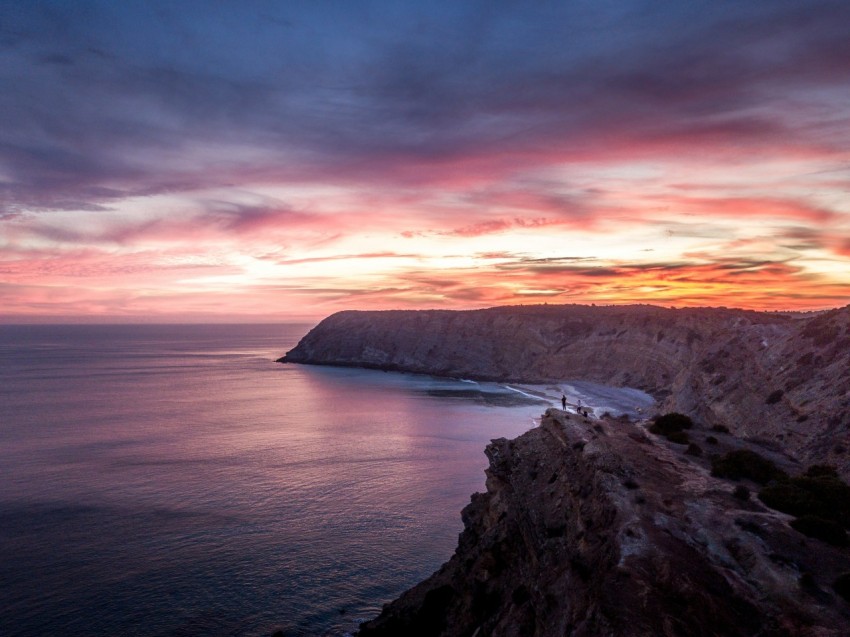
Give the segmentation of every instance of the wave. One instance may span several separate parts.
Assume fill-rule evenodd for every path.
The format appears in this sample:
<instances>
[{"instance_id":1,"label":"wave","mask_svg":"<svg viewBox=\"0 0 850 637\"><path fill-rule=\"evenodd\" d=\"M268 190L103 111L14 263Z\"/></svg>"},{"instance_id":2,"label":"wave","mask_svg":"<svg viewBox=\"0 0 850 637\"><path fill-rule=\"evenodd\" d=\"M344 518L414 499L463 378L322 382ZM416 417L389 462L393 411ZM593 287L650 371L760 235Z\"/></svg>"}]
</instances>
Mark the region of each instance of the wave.
<instances>
[{"instance_id":1,"label":"wave","mask_svg":"<svg viewBox=\"0 0 850 637\"><path fill-rule=\"evenodd\" d=\"M529 393L518 388L513 387L509 385L499 385L503 388L512 391L516 392L531 399L541 401L546 401L547 399L543 396L536 394Z\"/></svg>"}]
</instances>

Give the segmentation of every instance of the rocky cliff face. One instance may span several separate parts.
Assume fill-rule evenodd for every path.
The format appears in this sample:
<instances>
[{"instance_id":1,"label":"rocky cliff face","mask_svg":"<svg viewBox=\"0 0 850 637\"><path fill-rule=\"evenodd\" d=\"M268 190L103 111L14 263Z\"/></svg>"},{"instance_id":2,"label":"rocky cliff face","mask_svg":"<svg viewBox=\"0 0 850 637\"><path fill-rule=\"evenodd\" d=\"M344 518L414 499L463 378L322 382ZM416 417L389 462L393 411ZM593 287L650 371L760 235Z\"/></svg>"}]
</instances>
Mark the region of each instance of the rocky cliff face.
<instances>
[{"instance_id":1,"label":"rocky cliff face","mask_svg":"<svg viewBox=\"0 0 850 637\"><path fill-rule=\"evenodd\" d=\"M742 437L756 439L783 449L801 459L836 464L845 477L850 475L850 306L805 318L718 308L676 310L650 306L601 307L583 306L522 306L463 312L437 311L340 312L324 320L281 360L285 362L356 366L490 380L533 382L576 379L640 388L659 398L662 411L679 410L708 425L723 424Z\"/></svg>"},{"instance_id":2,"label":"rocky cliff face","mask_svg":"<svg viewBox=\"0 0 850 637\"><path fill-rule=\"evenodd\" d=\"M732 496L734 484L710 475L706 459L681 453L684 447L646 433L642 426L622 421L591 421L550 409L539 427L512 441L495 439L486 452L490 460L486 493L476 494L463 512L464 528L455 555L435 574L386 607L378 618L362 626L359 636L463 637L647 636L698 636L824 637L850 634L850 605L834 592L831 584L840 573L850 570L849 551L805 537L788 526L789 516L765 508L757 500ZM742 444L732 437L718 434L717 452ZM772 459L790 471L798 469L791 460L775 454ZM701 443L711 432L695 430L690 436Z\"/></svg>"},{"instance_id":3,"label":"rocky cliff face","mask_svg":"<svg viewBox=\"0 0 850 637\"><path fill-rule=\"evenodd\" d=\"M357 366L491 380L532 382L585 380L644 389L660 400L660 411L681 411L696 419L691 449L647 433L644 424L609 420L593 421L549 409L538 427L513 441L495 440L488 448L487 490L463 510L464 529L454 556L433 576L404 594L360 630L361 637L408 635L415 637L697 636L824 637L850 634L850 590L836 594L835 578L850 571L849 551L803 535L790 526L790 516L768 509L728 480L711 477L708 457L733 449L756 448L791 475L816 462L836 465L846 479L850 467L850 307L805 317L716 309L671 310L655 307L537 306L462 312L342 312L326 319L281 360L288 362ZM720 424L736 435L712 432Z\"/></svg>"}]
</instances>

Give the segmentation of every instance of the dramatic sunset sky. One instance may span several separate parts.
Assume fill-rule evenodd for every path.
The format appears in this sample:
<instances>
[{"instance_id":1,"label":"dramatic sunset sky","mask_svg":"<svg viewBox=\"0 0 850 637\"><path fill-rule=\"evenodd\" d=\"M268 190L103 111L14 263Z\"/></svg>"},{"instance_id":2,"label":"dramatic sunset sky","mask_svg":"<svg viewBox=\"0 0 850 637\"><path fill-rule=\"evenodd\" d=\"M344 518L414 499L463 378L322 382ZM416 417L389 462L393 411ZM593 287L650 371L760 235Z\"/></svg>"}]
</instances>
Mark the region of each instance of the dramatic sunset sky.
<instances>
[{"instance_id":1,"label":"dramatic sunset sky","mask_svg":"<svg viewBox=\"0 0 850 637\"><path fill-rule=\"evenodd\" d=\"M80 320L111 321L282 320L320 317L343 308L465 308L524 303L656 303L668 306L719 305L763 309L817 309L850 304L850 2L843 0L640 1L636 0L342 2L233 0L186 1L1 0L0 5L0 320L8 322Z\"/></svg>"}]
</instances>

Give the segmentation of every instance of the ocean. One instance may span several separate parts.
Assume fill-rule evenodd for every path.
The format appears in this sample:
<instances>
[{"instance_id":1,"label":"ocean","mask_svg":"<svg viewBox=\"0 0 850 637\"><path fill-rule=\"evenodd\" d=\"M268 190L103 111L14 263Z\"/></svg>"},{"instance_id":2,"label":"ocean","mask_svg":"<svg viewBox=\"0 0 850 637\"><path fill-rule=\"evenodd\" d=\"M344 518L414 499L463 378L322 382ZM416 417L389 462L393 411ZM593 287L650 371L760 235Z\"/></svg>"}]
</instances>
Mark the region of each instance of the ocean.
<instances>
[{"instance_id":1,"label":"ocean","mask_svg":"<svg viewBox=\"0 0 850 637\"><path fill-rule=\"evenodd\" d=\"M268 636L280 629L286 635L345 635L379 611L381 605L433 572L452 554L462 527L460 511L484 484L485 446L491 438L516 436L529 428L551 402L509 387L378 371L278 364L273 361L298 342L310 325L0 326L0 633L6 637L51 634L70 636Z\"/></svg>"}]
</instances>

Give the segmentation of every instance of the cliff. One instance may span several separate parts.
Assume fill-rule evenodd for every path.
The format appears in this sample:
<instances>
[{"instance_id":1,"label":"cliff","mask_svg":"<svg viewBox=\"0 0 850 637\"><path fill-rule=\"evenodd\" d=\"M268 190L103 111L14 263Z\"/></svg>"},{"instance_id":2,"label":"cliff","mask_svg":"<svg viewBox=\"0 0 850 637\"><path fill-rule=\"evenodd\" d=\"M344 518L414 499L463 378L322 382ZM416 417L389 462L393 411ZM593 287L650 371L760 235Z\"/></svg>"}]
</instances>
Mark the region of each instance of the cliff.
<instances>
[{"instance_id":1,"label":"cliff","mask_svg":"<svg viewBox=\"0 0 850 637\"><path fill-rule=\"evenodd\" d=\"M361 626L360 636L464 637L657 636L826 637L850 634L850 559L845 532L830 519L850 526L850 498L838 478L782 480L773 487L783 493L782 509L815 510L822 519L803 523L749 495L761 487L752 482L734 483L711 474L711 461L732 450L754 450L792 476L814 463L834 464L846 479L850 467L850 307L812 315L767 314L719 308L676 310L654 307L535 306L460 312L340 312L323 321L281 360L287 362L368 367L484 380L536 382L582 380L642 388L659 399L659 411L687 412L696 422L687 447L646 432L646 424L617 420L587 420L550 408L537 428L512 441L495 439L488 448L487 488L463 510L464 529L453 557L438 572L385 607L379 617ZM829 492L830 506L812 502L812 484ZM809 524L808 536L795 529Z\"/></svg>"},{"instance_id":2,"label":"cliff","mask_svg":"<svg viewBox=\"0 0 850 637\"><path fill-rule=\"evenodd\" d=\"M438 572L385 607L380 616L362 626L359 637L482 637L629 636L820 637L850 635L850 605L832 589L837 575L850 570L849 551L803 536L788 525L789 516L766 508L757 499L733 495L734 482L712 477L705 457L683 454L684 447L645 432L643 426L623 421L589 421L550 408L539 426L514 440L495 439L486 451L489 461L486 493L476 494L463 512L464 527L456 553ZM761 452L790 472L800 470L794 461L761 448ZM716 433L718 454L743 444L731 436ZM711 431L691 430L691 438L704 446Z\"/></svg>"},{"instance_id":3,"label":"cliff","mask_svg":"<svg viewBox=\"0 0 850 637\"><path fill-rule=\"evenodd\" d=\"M521 306L462 312L436 311L339 312L325 319L280 360L284 362L355 366L485 380L538 382L556 380L585 380L643 389L658 398L661 410L687 413L705 425L725 425L739 436L775 445L802 460L832 463L850 477L850 306L815 315L795 316L718 308L672 309L650 306Z\"/></svg>"}]
</instances>

